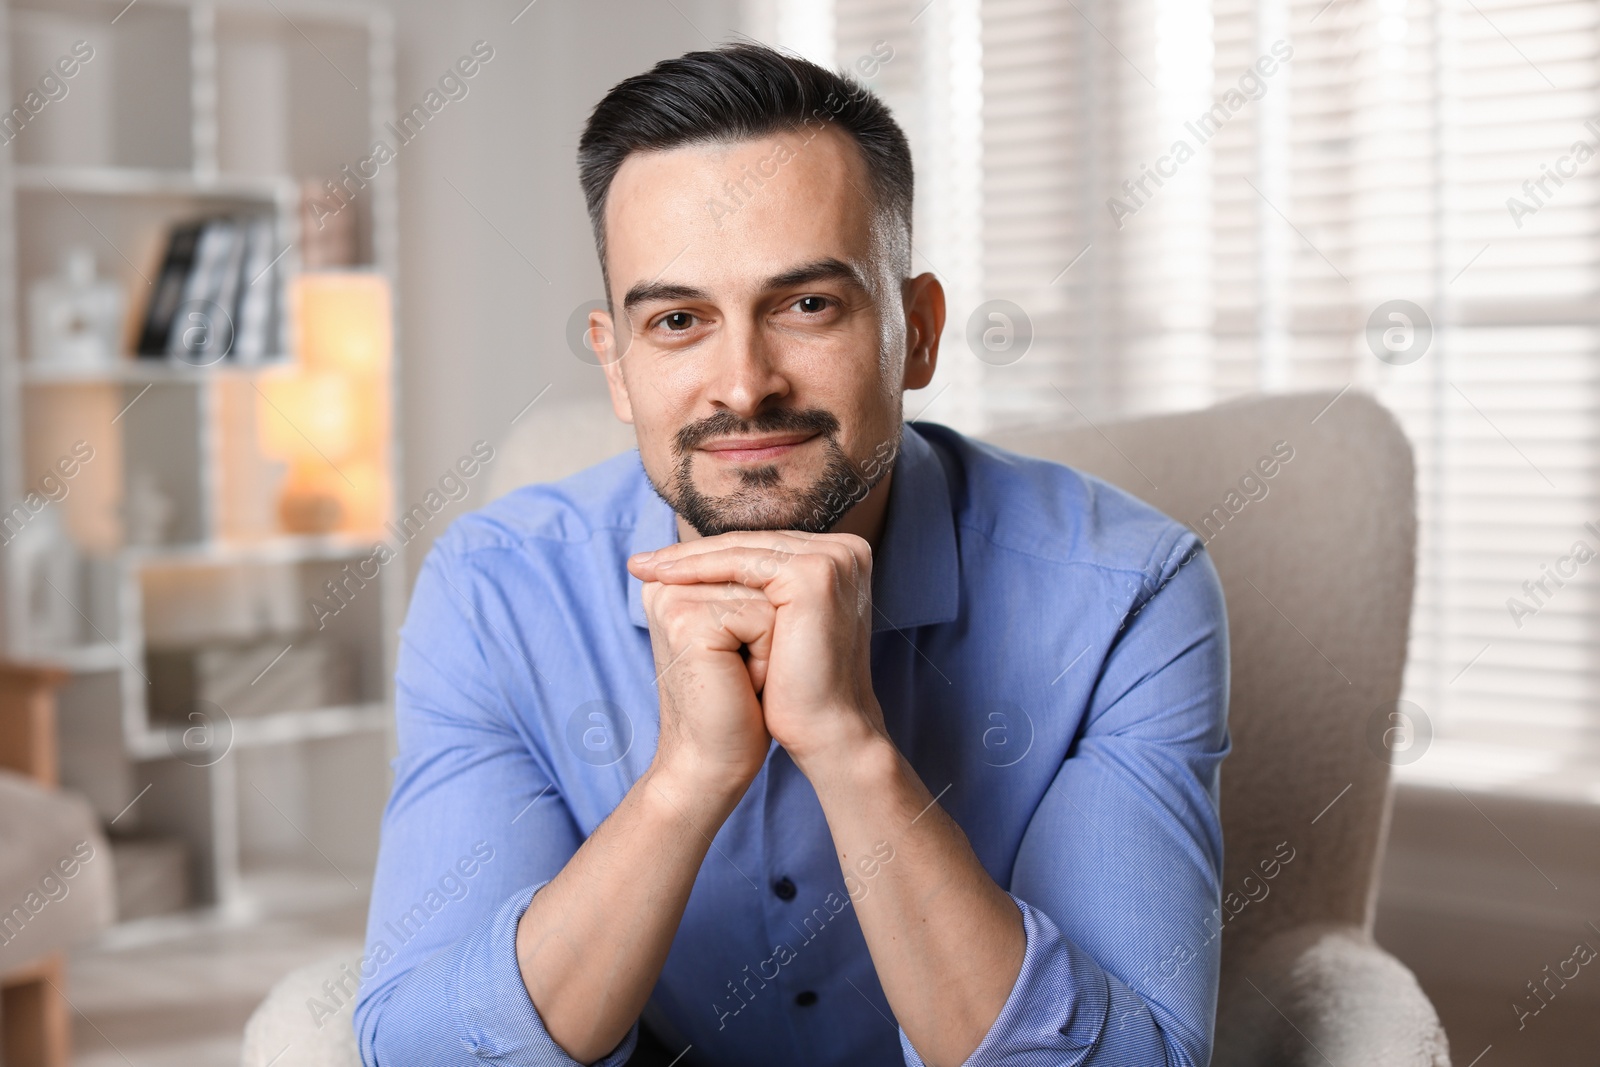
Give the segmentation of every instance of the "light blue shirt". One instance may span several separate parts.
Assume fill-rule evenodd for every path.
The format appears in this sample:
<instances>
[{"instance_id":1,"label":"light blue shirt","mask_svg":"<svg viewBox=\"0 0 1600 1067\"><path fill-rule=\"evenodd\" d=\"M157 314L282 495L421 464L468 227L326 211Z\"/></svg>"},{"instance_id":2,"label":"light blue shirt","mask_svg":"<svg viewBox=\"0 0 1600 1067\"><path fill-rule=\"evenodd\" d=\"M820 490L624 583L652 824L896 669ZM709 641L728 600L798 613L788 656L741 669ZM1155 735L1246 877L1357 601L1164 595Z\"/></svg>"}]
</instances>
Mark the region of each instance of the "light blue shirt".
<instances>
[{"instance_id":1,"label":"light blue shirt","mask_svg":"<svg viewBox=\"0 0 1600 1067\"><path fill-rule=\"evenodd\" d=\"M1125 492L1066 467L997 448L933 422L906 423L873 572L872 678L890 735L1020 911L1027 942L1019 979L969 1065L1205 1065L1211 1050L1221 939L1218 768L1227 751L1228 646L1221 584L1195 534ZM624 566L629 555L678 541L674 512L652 489L633 450L558 482L526 486L455 522L425 558L402 633L397 676L398 759L385 816L354 1023L367 1067L575 1063L549 1037L519 975L514 936L521 913L646 770L656 749L658 693L640 582ZM851 902L871 881L846 883L814 789L777 744L708 852L643 1021L686 1065L808 1067L824 1064L923 1066L882 993ZM624 1064L637 1042L638 1025L599 1064Z\"/></svg>"}]
</instances>

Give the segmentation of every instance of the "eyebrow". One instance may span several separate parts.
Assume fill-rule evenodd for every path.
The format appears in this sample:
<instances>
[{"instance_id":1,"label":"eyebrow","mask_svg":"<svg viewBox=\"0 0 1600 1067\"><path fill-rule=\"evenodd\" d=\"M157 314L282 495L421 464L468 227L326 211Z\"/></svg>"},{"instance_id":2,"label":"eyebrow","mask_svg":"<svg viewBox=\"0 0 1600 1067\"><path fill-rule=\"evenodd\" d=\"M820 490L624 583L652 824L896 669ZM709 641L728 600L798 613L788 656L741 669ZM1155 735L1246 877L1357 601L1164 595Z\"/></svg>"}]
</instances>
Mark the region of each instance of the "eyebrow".
<instances>
[{"instance_id":1,"label":"eyebrow","mask_svg":"<svg viewBox=\"0 0 1600 1067\"><path fill-rule=\"evenodd\" d=\"M709 295L705 290L686 285L655 282L645 283L641 282L630 288L623 302L624 309L630 311L639 305L647 302L670 301L696 301L709 299Z\"/></svg>"},{"instance_id":2,"label":"eyebrow","mask_svg":"<svg viewBox=\"0 0 1600 1067\"><path fill-rule=\"evenodd\" d=\"M864 291L868 288L866 281L857 268L836 258L828 257L797 267L768 279L763 289L780 289L820 281L844 281Z\"/></svg>"},{"instance_id":3,"label":"eyebrow","mask_svg":"<svg viewBox=\"0 0 1600 1067\"><path fill-rule=\"evenodd\" d=\"M829 257L798 266L766 279L762 284L762 290L780 289L821 281L843 281L863 291L869 291L865 279L857 268L836 258ZM641 282L630 288L623 302L624 309L629 311L646 302L710 300L710 294L698 287L664 282Z\"/></svg>"}]
</instances>

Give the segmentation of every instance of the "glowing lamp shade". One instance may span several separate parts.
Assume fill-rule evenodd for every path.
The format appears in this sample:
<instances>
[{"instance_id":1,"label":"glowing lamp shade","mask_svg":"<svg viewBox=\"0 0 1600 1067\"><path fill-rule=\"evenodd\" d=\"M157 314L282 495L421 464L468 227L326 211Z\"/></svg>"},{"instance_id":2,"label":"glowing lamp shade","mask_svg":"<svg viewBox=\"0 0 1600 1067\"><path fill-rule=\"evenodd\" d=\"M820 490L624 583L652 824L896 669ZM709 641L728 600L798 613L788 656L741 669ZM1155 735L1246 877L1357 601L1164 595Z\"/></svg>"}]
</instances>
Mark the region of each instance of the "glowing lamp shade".
<instances>
[{"instance_id":1,"label":"glowing lamp shade","mask_svg":"<svg viewBox=\"0 0 1600 1067\"><path fill-rule=\"evenodd\" d=\"M366 271L303 272L292 281L291 296L298 366L291 374L262 381L257 415L262 451L286 464L287 474L278 503L284 529L294 533L377 532L388 509L389 378L392 346L390 289L386 278Z\"/></svg>"}]
</instances>

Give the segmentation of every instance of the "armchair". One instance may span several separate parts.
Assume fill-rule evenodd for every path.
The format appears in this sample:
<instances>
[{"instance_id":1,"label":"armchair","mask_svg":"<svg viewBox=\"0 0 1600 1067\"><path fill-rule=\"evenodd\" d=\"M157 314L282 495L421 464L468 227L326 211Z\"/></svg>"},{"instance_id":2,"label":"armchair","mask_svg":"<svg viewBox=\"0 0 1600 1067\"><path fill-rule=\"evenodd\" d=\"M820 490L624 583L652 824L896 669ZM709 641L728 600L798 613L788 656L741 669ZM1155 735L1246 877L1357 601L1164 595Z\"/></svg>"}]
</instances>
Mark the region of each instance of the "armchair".
<instances>
[{"instance_id":1,"label":"armchair","mask_svg":"<svg viewBox=\"0 0 1600 1067\"><path fill-rule=\"evenodd\" d=\"M984 435L993 444L1075 466L1132 492L1201 532L1225 587L1232 646L1230 725L1234 750L1222 767L1222 809L1226 847L1222 971L1213 1062L1221 1067L1322 1067L1328 1062L1376 1067L1449 1067L1448 1045L1433 1008L1409 971L1372 941L1376 880L1390 812L1390 763L1370 724L1385 725L1399 695L1411 607L1416 529L1411 449L1392 416L1365 394L1350 391L1253 398L1198 411L1094 427L1017 426ZM347 961L332 959L285 977L250 1021L243 1067L263 1067L287 1047L276 1067L360 1067L347 1015L313 1033L303 998ZM559 478L631 446L632 429L616 423L606 403L545 411L502 447L497 489Z\"/></svg>"}]
</instances>

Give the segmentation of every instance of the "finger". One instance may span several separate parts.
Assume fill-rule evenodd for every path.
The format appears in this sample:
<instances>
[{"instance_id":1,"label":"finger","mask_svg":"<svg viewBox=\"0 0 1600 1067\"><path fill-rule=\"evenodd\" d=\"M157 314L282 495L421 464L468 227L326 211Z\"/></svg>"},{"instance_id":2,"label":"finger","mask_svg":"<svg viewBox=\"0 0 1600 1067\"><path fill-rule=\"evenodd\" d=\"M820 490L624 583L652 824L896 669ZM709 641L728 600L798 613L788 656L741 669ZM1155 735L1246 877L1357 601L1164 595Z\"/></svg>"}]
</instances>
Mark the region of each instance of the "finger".
<instances>
[{"instance_id":1,"label":"finger","mask_svg":"<svg viewBox=\"0 0 1600 1067\"><path fill-rule=\"evenodd\" d=\"M734 642L738 642L749 672L754 691L758 694L763 690L771 657L772 635L776 620L776 608L763 594L735 584L721 586L727 593L714 598L708 606L718 627Z\"/></svg>"},{"instance_id":2,"label":"finger","mask_svg":"<svg viewBox=\"0 0 1600 1067\"><path fill-rule=\"evenodd\" d=\"M639 565L648 571L647 579L669 585L716 583L731 583L762 591L776 580L794 556L766 549L746 548L726 548L657 562L653 560Z\"/></svg>"},{"instance_id":3,"label":"finger","mask_svg":"<svg viewBox=\"0 0 1600 1067\"><path fill-rule=\"evenodd\" d=\"M684 559L713 552L735 549L768 553L786 558L808 548L799 539L786 539L768 532L759 532L763 535L759 540L748 536L748 532L737 532L670 545L651 553L642 553L628 558L627 563L629 571L645 580L652 580L656 569L665 563L674 563Z\"/></svg>"},{"instance_id":4,"label":"finger","mask_svg":"<svg viewBox=\"0 0 1600 1067\"><path fill-rule=\"evenodd\" d=\"M629 570L636 574L635 563L675 561L680 558L735 547L769 551L781 554L793 554L811 551L837 552L841 550L870 559L870 547L864 539L852 534L816 534L800 531L733 531L727 533L671 544L653 552L637 554L628 558Z\"/></svg>"},{"instance_id":5,"label":"finger","mask_svg":"<svg viewBox=\"0 0 1600 1067\"><path fill-rule=\"evenodd\" d=\"M695 583L674 587L697 595L695 602L703 605L717 625L742 634L751 632L776 610L762 590L754 590L740 583Z\"/></svg>"},{"instance_id":6,"label":"finger","mask_svg":"<svg viewBox=\"0 0 1600 1067\"><path fill-rule=\"evenodd\" d=\"M809 548L769 547L743 547L705 548L691 554L630 560L629 570L643 580L679 583L686 581L737 581L758 588L764 583L750 580L756 576L769 582L794 560L819 556L831 560L838 574L849 575L852 584L858 584L863 576L870 573L872 559L870 546L864 540L852 536L852 541L819 542ZM690 565L708 558L739 558L747 560L747 570L740 575L715 579L709 575L729 573L724 565L706 571ZM745 554L741 556L729 557L725 553Z\"/></svg>"},{"instance_id":7,"label":"finger","mask_svg":"<svg viewBox=\"0 0 1600 1067\"><path fill-rule=\"evenodd\" d=\"M770 636L760 643L762 647L758 649L756 642L745 645L745 656L753 690L759 697L763 691L770 664Z\"/></svg>"},{"instance_id":8,"label":"finger","mask_svg":"<svg viewBox=\"0 0 1600 1067\"><path fill-rule=\"evenodd\" d=\"M706 605L715 624L740 644L753 645L765 638L770 639L770 632L776 621L776 608L765 595L758 591L753 592L743 586L734 584L722 586L728 593L711 599Z\"/></svg>"},{"instance_id":9,"label":"finger","mask_svg":"<svg viewBox=\"0 0 1600 1067\"><path fill-rule=\"evenodd\" d=\"M657 582L646 582L643 587L647 618L654 633L659 629L669 644L681 646L685 641L695 641L708 651L736 651L754 635L762 617L776 612L766 595L736 583L667 586ZM709 627L698 613L708 613Z\"/></svg>"}]
</instances>

